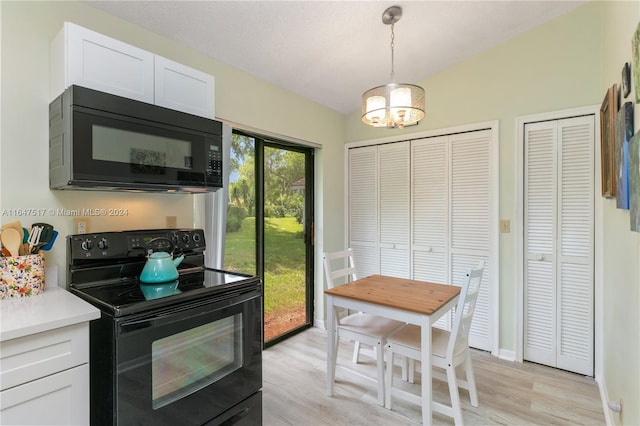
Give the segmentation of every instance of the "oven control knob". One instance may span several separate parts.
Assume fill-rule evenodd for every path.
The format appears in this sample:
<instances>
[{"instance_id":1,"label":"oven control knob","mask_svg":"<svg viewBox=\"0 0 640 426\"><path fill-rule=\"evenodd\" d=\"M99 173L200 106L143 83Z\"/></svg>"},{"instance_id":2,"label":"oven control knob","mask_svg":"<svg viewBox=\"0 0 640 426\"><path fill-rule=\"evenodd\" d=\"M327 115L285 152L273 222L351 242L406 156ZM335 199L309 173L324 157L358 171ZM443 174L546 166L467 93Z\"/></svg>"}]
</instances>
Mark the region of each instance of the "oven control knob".
<instances>
[{"instance_id":1,"label":"oven control knob","mask_svg":"<svg viewBox=\"0 0 640 426\"><path fill-rule=\"evenodd\" d=\"M190 241L190 236L188 234L184 234L182 237L182 242L187 243Z\"/></svg>"},{"instance_id":2,"label":"oven control knob","mask_svg":"<svg viewBox=\"0 0 640 426\"><path fill-rule=\"evenodd\" d=\"M98 245L99 249L104 250L108 248L109 246L108 241L106 238L102 238L98 243Z\"/></svg>"},{"instance_id":3,"label":"oven control knob","mask_svg":"<svg viewBox=\"0 0 640 426\"><path fill-rule=\"evenodd\" d=\"M81 245L82 249L87 251L92 249L93 247L93 241L89 239L86 240L81 243Z\"/></svg>"},{"instance_id":4,"label":"oven control knob","mask_svg":"<svg viewBox=\"0 0 640 426\"><path fill-rule=\"evenodd\" d=\"M199 234L194 234L192 237L193 241L197 243L200 242L201 238Z\"/></svg>"}]
</instances>

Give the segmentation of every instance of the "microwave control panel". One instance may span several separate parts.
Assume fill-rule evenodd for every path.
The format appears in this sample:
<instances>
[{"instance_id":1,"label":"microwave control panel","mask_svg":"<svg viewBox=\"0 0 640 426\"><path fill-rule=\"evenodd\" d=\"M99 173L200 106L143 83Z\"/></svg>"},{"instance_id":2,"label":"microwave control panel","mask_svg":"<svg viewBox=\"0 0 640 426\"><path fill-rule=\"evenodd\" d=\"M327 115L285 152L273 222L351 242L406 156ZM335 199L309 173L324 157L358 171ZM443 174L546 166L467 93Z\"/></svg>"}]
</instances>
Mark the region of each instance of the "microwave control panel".
<instances>
[{"instance_id":1,"label":"microwave control panel","mask_svg":"<svg viewBox=\"0 0 640 426\"><path fill-rule=\"evenodd\" d=\"M213 143L209 143L206 175L207 173L207 181L212 182L221 186L222 186L222 176L223 172L222 168L222 150L220 145Z\"/></svg>"}]
</instances>

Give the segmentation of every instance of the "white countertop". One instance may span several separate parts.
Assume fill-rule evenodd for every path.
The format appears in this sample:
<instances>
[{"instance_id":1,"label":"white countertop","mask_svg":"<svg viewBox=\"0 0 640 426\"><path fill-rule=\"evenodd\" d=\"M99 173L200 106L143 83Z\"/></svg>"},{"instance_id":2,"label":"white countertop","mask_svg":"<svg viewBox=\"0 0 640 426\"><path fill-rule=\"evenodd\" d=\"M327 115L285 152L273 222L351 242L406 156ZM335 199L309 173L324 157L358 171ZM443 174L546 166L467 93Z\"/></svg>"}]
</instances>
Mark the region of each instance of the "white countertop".
<instances>
[{"instance_id":1,"label":"white countertop","mask_svg":"<svg viewBox=\"0 0 640 426\"><path fill-rule=\"evenodd\" d=\"M62 288L55 286L48 286L43 293L35 296L0 300L0 342L75 324L100 318L100 310Z\"/></svg>"}]
</instances>

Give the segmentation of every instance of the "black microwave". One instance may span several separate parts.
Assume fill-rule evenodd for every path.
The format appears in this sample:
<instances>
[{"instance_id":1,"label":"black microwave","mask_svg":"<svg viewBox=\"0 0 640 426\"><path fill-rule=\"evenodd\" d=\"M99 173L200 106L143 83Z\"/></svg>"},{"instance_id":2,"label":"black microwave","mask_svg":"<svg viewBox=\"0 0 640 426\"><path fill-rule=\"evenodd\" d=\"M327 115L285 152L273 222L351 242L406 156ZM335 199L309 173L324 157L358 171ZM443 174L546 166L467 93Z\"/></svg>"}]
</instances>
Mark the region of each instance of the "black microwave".
<instances>
[{"instance_id":1,"label":"black microwave","mask_svg":"<svg viewBox=\"0 0 640 426\"><path fill-rule=\"evenodd\" d=\"M223 186L223 160L222 123L214 120L82 87L72 85L49 105L49 180L51 189L135 190L140 191L194 192L214 191Z\"/></svg>"}]
</instances>

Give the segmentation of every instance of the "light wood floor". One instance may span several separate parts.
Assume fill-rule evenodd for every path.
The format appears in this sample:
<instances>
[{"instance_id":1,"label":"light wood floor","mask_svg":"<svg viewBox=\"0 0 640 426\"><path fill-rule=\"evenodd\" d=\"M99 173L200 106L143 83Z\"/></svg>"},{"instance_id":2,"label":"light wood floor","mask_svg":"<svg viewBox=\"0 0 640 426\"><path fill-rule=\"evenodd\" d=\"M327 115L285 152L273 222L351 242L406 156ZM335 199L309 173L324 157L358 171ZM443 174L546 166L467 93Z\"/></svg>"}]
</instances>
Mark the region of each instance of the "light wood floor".
<instances>
[{"instance_id":1,"label":"light wood floor","mask_svg":"<svg viewBox=\"0 0 640 426\"><path fill-rule=\"evenodd\" d=\"M378 405L375 390L371 384L348 375L343 371L337 371L333 397L326 396L326 330L311 328L264 351L263 356L263 402L265 426L290 425L310 426L321 425L408 425L421 424L421 412L419 406L394 400L392 411ZM487 353L473 350L473 362L479 397L479 408L471 408L467 391L460 390L465 424L488 425L605 425L605 420L597 385L591 378L527 362L522 364L501 360ZM351 365L352 343L340 342L338 365ZM433 381L434 400L450 403L446 383ZM356 367L361 371L374 375L374 362L363 356L364 363ZM452 419L434 413L433 423L437 425L453 425ZM419 391L419 374L416 374L416 385L405 384Z\"/></svg>"}]
</instances>

